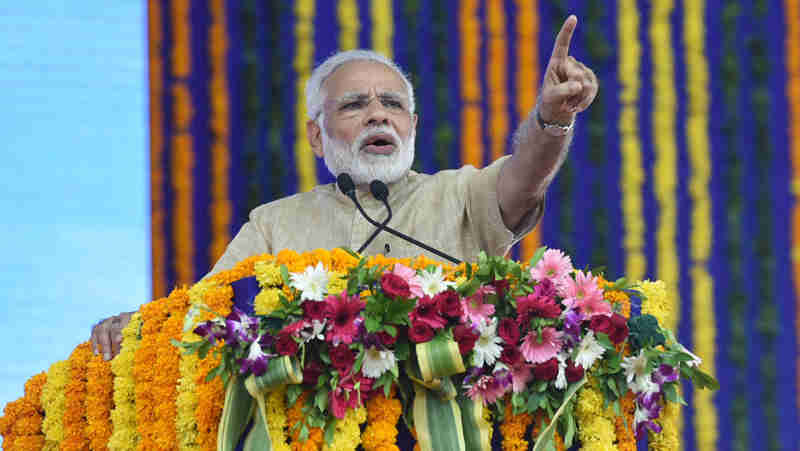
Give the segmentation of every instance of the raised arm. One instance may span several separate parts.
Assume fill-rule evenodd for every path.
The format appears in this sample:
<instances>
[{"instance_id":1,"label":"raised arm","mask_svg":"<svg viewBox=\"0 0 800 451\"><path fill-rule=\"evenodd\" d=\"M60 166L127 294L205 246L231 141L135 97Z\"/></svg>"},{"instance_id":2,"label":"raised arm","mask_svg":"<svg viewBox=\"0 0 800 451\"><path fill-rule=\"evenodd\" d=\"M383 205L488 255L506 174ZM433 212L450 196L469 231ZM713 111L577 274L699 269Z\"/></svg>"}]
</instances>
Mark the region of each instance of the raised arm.
<instances>
[{"instance_id":1,"label":"raised arm","mask_svg":"<svg viewBox=\"0 0 800 451\"><path fill-rule=\"evenodd\" d=\"M572 15L567 18L557 36L544 76L536 107L521 124L515 133L512 145L513 156L504 164L497 182L498 200L505 224L510 230L515 230L527 213L544 200L546 190L565 160L572 135L572 127L576 114L587 109L597 94L598 82L594 72L569 55L570 42L577 23L577 17Z\"/></svg>"}]
</instances>

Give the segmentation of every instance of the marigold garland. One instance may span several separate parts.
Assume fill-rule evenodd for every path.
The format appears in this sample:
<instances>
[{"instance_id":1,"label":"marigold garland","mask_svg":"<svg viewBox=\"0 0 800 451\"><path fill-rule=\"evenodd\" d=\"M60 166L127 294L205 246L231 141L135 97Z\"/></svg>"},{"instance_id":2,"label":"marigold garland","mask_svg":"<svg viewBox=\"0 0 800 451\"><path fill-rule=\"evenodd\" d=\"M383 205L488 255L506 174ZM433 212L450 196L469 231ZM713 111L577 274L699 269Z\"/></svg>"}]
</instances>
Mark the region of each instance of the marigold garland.
<instances>
[{"instance_id":1,"label":"marigold garland","mask_svg":"<svg viewBox=\"0 0 800 451\"><path fill-rule=\"evenodd\" d=\"M137 312L132 317L129 323L122 331L123 338L120 353L111 361L111 369L114 376L113 387L113 395L114 407L111 413L111 418L113 430L108 442L108 448L112 450L135 450L139 441L139 435L136 428L135 383L133 376L133 366L136 352L140 344L141 313Z\"/></svg>"},{"instance_id":2,"label":"marigold garland","mask_svg":"<svg viewBox=\"0 0 800 451\"><path fill-rule=\"evenodd\" d=\"M142 319L141 336L141 342L134 358L133 374L136 384L135 393L136 397L137 427L140 437L139 450L158 449L158 442L156 438L156 432L158 419L155 410L156 406L164 400L156 396L161 389L155 381L156 374L159 370L159 355L158 336L163 322L169 315L168 298L162 298L143 305L140 310Z\"/></svg>"},{"instance_id":3,"label":"marigold garland","mask_svg":"<svg viewBox=\"0 0 800 451\"><path fill-rule=\"evenodd\" d=\"M165 147L164 130L164 107L163 102L165 73L162 56L163 4L157 0L149 0L147 5L148 21L149 98L150 110L149 124L150 148L150 186L152 286L153 296L158 297L165 295L167 291L166 267L165 208L164 182L165 176L162 161Z\"/></svg>"},{"instance_id":4,"label":"marigold garland","mask_svg":"<svg viewBox=\"0 0 800 451\"><path fill-rule=\"evenodd\" d=\"M599 450L617 450L615 443L616 437L615 426L613 413L609 415L608 409L603 409L603 396L601 392L587 383L578 393L575 411L579 439L583 450L590 451Z\"/></svg>"},{"instance_id":5,"label":"marigold garland","mask_svg":"<svg viewBox=\"0 0 800 451\"><path fill-rule=\"evenodd\" d=\"M324 440L321 428L309 428L309 433L308 438L304 441L299 440L302 424L304 422L302 409L310 392L304 392L299 396L294 405L285 410L286 425L289 429L292 440L290 447L291 451L318 451L324 442ZM274 401L275 406L273 408L277 409L279 403L285 403L285 396L282 396ZM270 433L272 433L272 426L270 423ZM274 398L271 394L270 398Z\"/></svg>"},{"instance_id":6,"label":"marigold garland","mask_svg":"<svg viewBox=\"0 0 800 451\"><path fill-rule=\"evenodd\" d=\"M538 437L541 431L541 427L545 427L550 424L550 419L546 417L545 412L541 411L537 411L533 419L533 426L531 434L532 437ZM554 432L553 440L555 447L556 451L566 451L565 445L562 439L557 431Z\"/></svg>"},{"instance_id":7,"label":"marigold garland","mask_svg":"<svg viewBox=\"0 0 800 451\"><path fill-rule=\"evenodd\" d=\"M44 412L42 404L41 395L48 376L44 373L40 373L29 379L25 384L25 391L23 397L6 405L3 414L0 418L0 433L3 437L3 450L25 450L42 449L45 445L45 438L42 432L42 424Z\"/></svg>"},{"instance_id":8,"label":"marigold garland","mask_svg":"<svg viewBox=\"0 0 800 451\"><path fill-rule=\"evenodd\" d=\"M295 89L297 101L295 107L295 131L296 139L294 145L295 159L299 181L298 187L301 192L309 191L318 183L316 171L315 158L306 137L306 125L307 115L304 92L306 82L310 76L312 68L314 55L314 30L315 0L298 0L294 5L295 20L294 35L296 43L293 65L296 74Z\"/></svg>"},{"instance_id":9,"label":"marigold garland","mask_svg":"<svg viewBox=\"0 0 800 451\"><path fill-rule=\"evenodd\" d=\"M65 396L65 389L69 379L69 362L65 360L59 361L51 365L47 373L47 380L43 387L41 398L43 409L47 414L43 421L42 428L46 441L53 443L60 443L64 437L63 423Z\"/></svg>"},{"instance_id":10,"label":"marigold garland","mask_svg":"<svg viewBox=\"0 0 800 451\"><path fill-rule=\"evenodd\" d=\"M346 413L344 418L336 422L332 443L328 444L323 442L322 451L355 451L357 447L361 444L361 434L360 425L366 421L367 417L366 409L363 406L355 409L349 409Z\"/></svg>"},{"instance_id":11,"label":"marigold garland","mask_svg":"<svg viewBox=\"0 0 800 451\"><path fill-rule=\"evenodd\" d=\"M483 167L483 114L481 106L481 88L478 76L480 72L480 56L481 36L477 0L466 0L459 3L459 26L461 45L461 74L462 78L461 91L462 109L461 124L471 124L461 128L461 160L464 165L471 165L477 167Z\"/></svg>"},{"instance_id":12,"label":"marigold garland","mask_svg":"<svg viewBox=\"0 0 800 451\"><path fill-rule=\"evenodd\" d=\"M339 24L340 31L339 38L339 46L340 50L348 50L360 48L358 38L361 27L359 20L358 6L356 0L339 0L337 6L337 17Z\"/></svg>"},{"instance_id":13,"label":"marigold garland","mask_svg":"<svg viewBox=\"0 0 800 451\"><path fill-rule=\"evenodd\" d=\"M65 388L65 396L63 417L64 439L60 444L61 451L82 450L88 448L89 442L85 432L86 426L86 408L85 403L87 391L87 365L93 354L90 342L83 342L74 349L69 358L69 380Z\"/></svg>"},{"instance_id":14,"label":"marigold garland","mask_svg":"<svg viewBox=\"0 0 800 451\"><path fill-rule=\"evenodd\" d=\"M617 442L617 446L620 451L636 451L637 445L634 428L635 400L635 395L630 390L624 396L620 398L620 405L621 415L614 418L615 431Z\"/></svg>"},{"instance_id":15,"label":"marigold garland","mask_svg":"<svg viewBox=\"0 0 800 451\"><path fill-rule=\"evenodd\" d=\"M491 157L493 161L505 155L508 150L508 137L510 120L508 116L507 71L508 67L507 56L506 17L504 0L489 0L486 4L486 23L488 31L488 59L486 67L489 95L489 117L488 122Z\"/></svg>"},{"instance_id":16,"label":"marigold garland","mask_svg":"<svg viewBox=\"0 0 800 451\"><path fill-rule=\"evenodd\" d=\"M365 451L376 451L380 450L387 451L399 451L396 442L398 431L396 426L402 413L402 406L400 402L396 397L396 392L393 386L387 398L382 394L372 397L366 402L367 420L367 425L361 437L363 447Z\"/></svg>"},{"instance_id":17,"label":"marigold garland","mask_svg":"<svg viewBox=\"0 0 800 451\"><path fill-rule=\"evenodd\" d=\"M286 406L286 387L271 391L266 400L267 419L267 424L273 451L290 451L291 447L287 444L286 427L288 422L287 418L288 414Z\"/></svg>"},{"instance_id":18,"label":"marigold garland","mask_svg":"<svg viewBox=\"0 0 800 451\"><path fill-rule=\"evenodd\" d=\"M792 169L791 188L794 205L792 213L791 234L791 249L792 269L795 294L800 292L800 198L800 154L800 20L786 20L786 54L787 82L786 88L789 119L787 123L792 124L789 133L789 151ZM785 0L783 4L785 9L783 17L790 18L800 17L800 0ZM800 296L795 295L795 330L800 330ZM800 387L800 352L795 356L797 372L795 384ZM800 409L800 390L797 390L796 406Z\"/></svg>"},{"instance_id":19,"label":"marigold garland","mask_svg":"<svg viewBox=\"0 0 800 451\"><path fill-rule=\"evenodd\" d=\"M662 410L661 416L655 421L660 425L662 429L660 433L649 433L648 449L655 451L672 451L680 449L681 444L679 432L680 410L680 404L674 403L667 403Z\"/></svg>"},{"instance_id":20,"label":"marigold garland","mask_svg":"<svg viewBox=\"0 0 800 451\"><path fill-rule=\"evenodd\" d=\"M507 398L505 405L505 413L503 422L499 426L500 432L503 438L502 445L504 451L527 451L529 444L525 438L527 430L533 421L533 416L528 413L513 414L513 410L511 400Z\"/></svg>"},{"instance_id":21,"label":"marigold garland","mask_svg":"<svg viewBox=\"0 0 800 451\"><path fill-rule=\"evenodd\" d=\"M624 235L623 243L626 254L625 271L632 280L642 279L646 273L646 259L644 253L644 234L645 228L643 209L642 187L644 183L644 171L642 161L638 121L638 106L640 83L639 74L641 47L638 39L630 38L638 35L640 25L639 12L636 0L621 0L617 3L618 25L617 34L619 45L618 74L620 85L620 109L619 123L621 162L621 183Z\"/></svg>"},{"instance_id":22,"label":"marigold garland","mask_svg":"<svg viewBox=\"0 0 800 451\"><path fill-rule=\"evenodd\" d=\"M111 409L113 405L113 375L110 362L106 361L99 354L92 357L87 366L87 385L86 408L87 425L85 433L89 440L91 450L106 450L113 430L111 420Z\"/></svg>"},{"instance_id":23,"label":"marigold garland","mask_svg":"<svg viewBox=\"0 0 800 451\"><path fill-rule=\"evenodd\" d=\"M687 146L691 170L689 194L693 201L690 246L692 265L690 274L692 281L692 316L693 342L696 354L703 359L705 368L711 374L716 374L716 334L714 304L714 282L708 268L713 240L710 186L712 164L708 131L709 120L708 113L710 100L708 65L705 53L705 14L706 6L704 1L684 2L684 40L686 44L686 58L688 106L686 126ZM705 390L693 390L694 428L699 449L710 449L718 443L718 422L717 411L712 401L713 395Z\"/></svg>"}]
</instances>

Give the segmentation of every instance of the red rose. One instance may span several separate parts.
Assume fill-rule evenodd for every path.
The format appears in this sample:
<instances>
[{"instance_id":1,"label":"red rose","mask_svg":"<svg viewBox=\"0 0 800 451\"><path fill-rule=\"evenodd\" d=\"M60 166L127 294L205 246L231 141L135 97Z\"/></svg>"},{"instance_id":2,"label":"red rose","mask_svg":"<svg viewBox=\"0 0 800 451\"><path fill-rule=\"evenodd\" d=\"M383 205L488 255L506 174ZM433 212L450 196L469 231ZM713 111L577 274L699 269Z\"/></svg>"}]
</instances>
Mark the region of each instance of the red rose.
<instances>
[{"instance_id":1,"label":"red rose","mask_svg":"<svg viewBox=\"0 0 800 451\"><path fill-rule=\"evenodd\" d=\"M275 348L279 355L283 356L288 355L292 355L296 353L298 349L298 344L290 334L281 333L279 334L275 344Z\"/></svg>"},{"instance_id":2,"label":"red rose","mask_svg":"<svg viewBox=\"0 0 800 451\"><path fill-rule=\"evenodd\" d=\"M603 315L594 315L590 321L589 328L596 333L604 333L610 336L613 330L613 325L612 325L610 317Z\"/></svg>"},{"instance_id":3,"label":"red rose","mask_svg":"<svg viewBox=\"0 0 800 451\"><path fill-rule=\"evenodd\" d=\"M453 328L453 333L455 341L458 343L460 352L462 355L466 355L473 349L476 342L480 335L472 330L470 327L460 324Z\"/></svg>"},{"instance_id":4,"label":"red rose","mask_svg":"<svg viewBox=\"0 0 800 451\"><path fill-rule=\"evenodd\" d=\"M502 300L505 296L505 294L509 287L511 283L506 279L496 279L489 283L495 288L498 299Z\"/></svg>"},{"instance_id":5,"label":"red rose","mask_svg":"<svg viewBox=\"0 0 800 451\"><path fill-rule=\"evenodd\" d=\"M497 329L497 333L504 341L507 345L515 346L518 342L520 338L520 331L519 327L517 323L514 319L510 318L504 318L499 322Z\"/></svg>"},{"instance_id":6,"label":"red rose","mask_svg":"<svg viewBox=\"0 0 800 451\"><path fill-rule=\"evenodd\" d=\"M420 343L429 341L433 338L434 334L434 330L427 324L423 322L417 321L412 324L408 331L408 335L410 340L416 343Z\"/></svg>"},{"instance_id":7,"label":"red rose","mask_svg":"<svg viewBox=\"0 0 800 451\"><path fill-rule=\"evenodd\" d=\"M453 319L460 318L463 313L463 307L459 296L454 290L447 290L438 294L434 297L434 301L436 301L439 307L440 312L446 316Z\"/></svg>"},{"instance_id":8,"label":"red rose","mask_svg":"<svg viewBox=\"0 0 800 451\"><path fill-rule=\"evenodd\" d=\"M522 356L521 352L517 346L504 345L501 355L499 360L508 366L513 367L517 364L522 362Z\"/></svg>"},{"instance_id":9,"label":"red rose","mask_svg":"<svg viewBox=\"0 0 800 451\"><path fill-rule=\"evenodd\" d=\"M328 350L332 366L338 370L343 374L348 372L352 366L355 360L352 350L346 344L340 344Z\"/></svg>"},{"instance_id":10,"label":"red rose","mask_svg":"<svg viewBox=\"0 0 800 451\"><path fill-rule=\"evenodd\" d=\"M316 385L318 380L319 375L322 373L322 366L317 360L308 358L310 359L306 359L306 364L303 370L303 384L310 385Z\"/></svg>"},{"instance_id":11,"label":"red rose","mask_svg":"<svg viewBox=\"0 0 800 451\"><path fill-rule=\"evenodd\" d=\"M568 360L567 365L565 371L566 378L569 383L573 383L579 381L584 375L584 370L582 366L575 364L573 360Z\"/></svg>"},{"instance_id":12,"label":"red rose","mask_svg":"<svg viewBox=\"0 0 800 451\"><path fill-rule=\"evenodd\" d=\"M396 336L391 336L388 332L382 331L376 333L382 345L389 348L392 345L396 342L397 338Z\"/></svg>"},{"instance_id":13,"label":"red rose","mask_svg":"<svg viewBox=\"0 0 800 451\"><path fill-rule=\"evenodd\" d=\"M536 365L533 367L533 371L534 379L541 380L552 380L556 378L558 371L559 364L556 358L551 358L551 359L541 364Z\"/></svg>"},{"instance_id":14,"label":"red rose","mask_svg":"<svg viewBox=\"0 0 800 451\"><path fill-rule=\"evenodd\" d=\"M326 318L329 313L330 306L327 302L305 301L302 305L303 310L305 318L309 320L316 320L321 321Z\"/></svg>"},{"instance_id":15,"label":"red rose","mask_svg":"<svg viewBox=\"0 0 800 451\"><path fill-rule=\"evenodd\" d=\"M395 274L387 272L383 274L380 280L381 286L385 294L393 298L401 297L404 298L409 298L411 295L409 284L401 277Z\"/></svg>"},{"instance_id":16,"label":"red rose","mask_svg":"<svg viewBox=\"0 0 800 451\"><path fill-rule=\"evenodd\" d=\"M612 331L609 335L609 339L615 344L618 344L624 341L627 337L629 333L629 329L627 323L627 319L623 316L617 313L613 313L610 319L612 326Z\"/></svg>"}]
</instances>

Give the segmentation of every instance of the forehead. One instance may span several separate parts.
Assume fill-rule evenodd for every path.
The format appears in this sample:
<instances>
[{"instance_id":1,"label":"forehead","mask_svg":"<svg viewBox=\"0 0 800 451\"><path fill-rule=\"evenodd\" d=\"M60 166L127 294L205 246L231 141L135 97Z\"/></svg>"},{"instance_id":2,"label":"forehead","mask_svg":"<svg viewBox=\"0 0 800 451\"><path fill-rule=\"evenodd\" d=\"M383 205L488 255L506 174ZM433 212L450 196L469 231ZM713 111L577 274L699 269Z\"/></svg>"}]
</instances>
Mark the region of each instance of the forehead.
<instances>
[{"instance_id":1,"label":"forehead","mask_svg":"<svg viewBox=\"0 0 800 451\"><path fill-rule=\"evenodd\" d=\"M405 93L406 87L400 75L389 67L379 62L363 60L356 60L344 64L337 68L325 81L323 86L329 99L334 99L346 93L367 93L374 90L376 93L391 92Z\"/></svg>"}]
</instances>

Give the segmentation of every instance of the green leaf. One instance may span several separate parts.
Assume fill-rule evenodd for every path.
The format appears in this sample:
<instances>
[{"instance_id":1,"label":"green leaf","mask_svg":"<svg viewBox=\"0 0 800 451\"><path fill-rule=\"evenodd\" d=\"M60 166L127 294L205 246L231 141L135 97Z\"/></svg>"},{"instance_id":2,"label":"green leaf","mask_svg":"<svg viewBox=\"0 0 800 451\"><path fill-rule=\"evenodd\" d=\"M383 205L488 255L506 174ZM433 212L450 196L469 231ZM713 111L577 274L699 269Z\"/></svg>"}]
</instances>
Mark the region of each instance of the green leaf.
<instances>
[{"instance_id":1,"label":"green leaf","mask_svg":"<svg viewBox=\"0 0 800 451\"><path fill-rule=\"evenodd\" d=\"M553 443L553 434L559 418L562 413L566 410L570 402L577 392L587 381L586 376L579 381L573 384L568 388L565 394L561 405L556 412L552 415L550 423L537 440L532 451L541 451L545 450L547 445Z\"/></svg>"},{"instance_id":2,"label":"green leaf","mask_svg":"<svg viewBox=\"0 0 800 451\"><path fill-rule=\"evenodd\" d=\"M662 386L663 391L667 401L674 403L680 403L681 399L678 394L676 386L678 384L675 382L670 382L672 383L667 383Z\"/></svg>"},{"instance_id":3,"label":"green leaf","mask_svg":"<svg viewBox=\"0 0 800 451\"><path fill-rule=\"evenodd\" d=\"M314 406L320 411L325 411L328 405L328 400L329 390L325 387L323 387L315 393Z\"/></svg>"},{"instance_id":4,"label":"green leaf","mask_svg":"<svg viewBox=\"0 0 800 451\"><path fill-rule=\"evenodd\" d=\"M295 404L295 403L302 393L303 389L301 385L296 385L292 384L287 386L287 390L286 394L287 404L291 406Z\"/></svg>"},{"instance_id":5,"label":"green leaf","mask_svg":"<svg viewBox=\"0 0 800 451\"><path fill-rule=\"evenodd\" d=\"M335 417L326 423L324 431L324 439L329 446L333 441L335 429L336 420Z\"/></svg>"},{"instance_id":6,"label":"green leaf","mask_svg":"<svg viewBox=\"0 0 800 451\"><path fill-rule=\"evenodd\" d=\"M284 286L289 286L290 282L290 277L287 266L282 264L280 267L280 272L283 282Z\"/></svg>"},{"instance_id":7,"label":"green leaf","mask_svg":"<svg viewBox=\"0 0 800 451\"><path fill-rule=\"evenodd\" d=\"M607 334L602 332L599 332L595 334L598 343L602 346L607 350L615 350L614 346L611 342Z\"/></svg>"},{"instance_id":8,"label":"green leaf","mask_svg":"<svg viewBox=\"0 0 800 451\"><path fill-rule=\"evenodd\" d=\"M395 326L386 324L388 325L383 325L383 330L389 334L390 336L395 337L397 336L397 329Z\"/></svg>"},{"instance_id":9,"label":"green leaf","mask_svg":"<svg viewBox=\"0 0 800 451\"><path fill-rule=\"evenodd\" d=\"M544 246L539 248L538 248L532 257L529 262L529 265L531 268L535 266L543 256L544 252L548 249Z\"/></svg>"},{"instance_id":10,"label":"green leaf","mask_svg":"<svg viewBox=\"0 0 800 451\"><path fill-rule=\"evenodd\" d=\"M565 414L566 422L566 430L564 434L564 440L565 448L568 449L572 446L574 438L576 431L576 424L574 416L571 412L569 414Z\"/></svg>"},{"instance_id":11,"label":"green leaf","mask_svg":"<svg viewBox=\"0 0 800 451\"><path fill-rule=\"evenodd\" d=\"M620 396L619 392L617 390L616 384L614 378L610 378L608 379L607 380L607 384L608 386L614 394L618 397Z\"/></svg>"}]
</instances>

